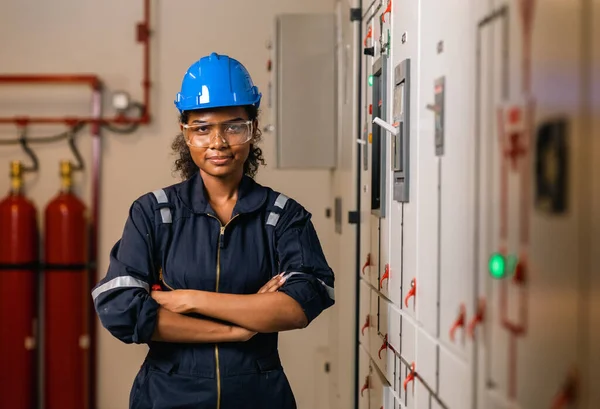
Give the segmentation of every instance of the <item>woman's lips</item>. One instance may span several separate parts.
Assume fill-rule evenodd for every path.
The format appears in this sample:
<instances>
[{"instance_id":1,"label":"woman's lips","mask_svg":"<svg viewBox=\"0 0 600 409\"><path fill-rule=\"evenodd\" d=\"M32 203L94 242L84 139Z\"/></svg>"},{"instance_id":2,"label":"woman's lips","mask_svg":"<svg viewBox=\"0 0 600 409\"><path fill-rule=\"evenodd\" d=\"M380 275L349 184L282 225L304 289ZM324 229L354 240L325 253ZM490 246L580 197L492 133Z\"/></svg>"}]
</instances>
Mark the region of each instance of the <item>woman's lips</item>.
<instances>
[{"instance_id":1,"label":"woman's lips","mask_svg":"<svg viewBox=\"0 0 600 409\"><path fill-rule=\"evenodd\" d=\"M233 158L232 156L214 156L207 158L207 160L216 165L224 165L230 162Z\"/></svg>"}]
</instances>

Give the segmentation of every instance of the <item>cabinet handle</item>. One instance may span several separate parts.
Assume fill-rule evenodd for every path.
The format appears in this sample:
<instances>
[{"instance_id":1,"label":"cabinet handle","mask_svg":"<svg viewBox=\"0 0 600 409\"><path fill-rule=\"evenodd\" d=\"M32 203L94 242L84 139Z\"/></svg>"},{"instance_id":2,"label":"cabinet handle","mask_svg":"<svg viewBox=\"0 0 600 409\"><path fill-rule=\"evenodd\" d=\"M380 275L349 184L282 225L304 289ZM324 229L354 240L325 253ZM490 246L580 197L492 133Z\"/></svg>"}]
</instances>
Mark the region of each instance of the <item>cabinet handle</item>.
<instances>
[{"instance_id":1,"label":"cabinet handle","mask_svg":"<svg viewBox=\"0 0 600 409\"><path fill-rule=\"evenodd\" d=\"M366 376L365 381L365 382L362 387L360 392L361 396L362 398L363 396L363 392L368 389L369 389L369 376Z\"/></svg>"},{"instance_id":2,"label":"cabinet handle","mask_svg":"<svg viewBox=\"0 0 600 409\"><path fill-rule=\"evenodd\" d=\"M364 40L364 45L366 48L367 44L367 40L368 38L372 38L372 26L369 26L369 27L368 31Z\"/></svg>"},{"instance_id":3,"label":"cabinet handle","mask_svg":"<svg viewBox=\"0 0 600 409\"><path fill-rule=\"evenodd\" d=\"M382 289L383 287L383 281L387 279L389 279L390 274L389 273L390 267L389 269L389 264L386 264L385 267L385 271L383 275L380 280L380 283L379 288Z\"/></svg>"},{"instance_id":4,"label":"cabinet handle","mask_svg":"<svg viewBox=\"0 0 600 409\"><path fill-rule=\"evenodd\" d=\"M570 405L577 402L578 389L578 374L576 369L572 368L569 373L561 389L558 394L554 398L552 404L551 409L566 409L567 407L571 407Z\"/></svg>"},{"instance_id":5,"label":"cabinet handle","mask_svg":"<svg viewBox=\"0 0 600 409\"><path fill-rule=\"evenodd\" d=\"M481 298L479 301L478 309L476 314L474 318L472 319L468 325L467 331L470 337L474 339L474 335L475 327L480 323L482 323L485 317L485 310L486 308L485 303L485 299Z\"/></svg>"},{"instance_id":6,"label":"cabinet handle","mask_svg":"<svg viewBox=\"0 0 600 409\"><path fill-rule=\"evenodd\" d=\"M408 300L416 295L416 280L414 277L411 281L411 288L405 298L405 304L408 309Z\"/></svg>"},{"instance_id":7,"label":"cabinet handle","mask_svg":"<svg viewBox=\"0 0 600 409\"><path fill-rule=\"evenodd\" d=\"M457 329L465 326L466 312L466 308L464 304L460 304L460 310L459 315L450 330L450 339L453 343L455 340L455 333Z\"/></svg>"},{"instance_id":8,"label":"cabinet handle","mask_svg":"<svg viewBox=\"0 0 600 409\"><path fill-rule=\"evenodd\" d=\"M382 23L383 22L385 22L385 15L388 13L390 13L391 16L392 6L392 2L393 1L389 0L387 6L387 7L381 16Z\"/></svg>"},{"instance_id":9,"label":"cabinet handle","mask_svg":"<svg viewBox=\"0 0 600 409\"><path fill-rule=\"evenodd\" d=\"M415 365L414 361L411 365L411 371L403 383L403 387L406 392L407 388L408 383L414 381L415 373Z\"/></svg>"},{"instance_id":10,"label":"cabinet handle","mask_svg":"<svg viewBox=\"0 0 600 409\"><path fill-rule=\"evenodd\" d=\"M365 270L366 268L371 266L371 254L369 253L367 254L367 258L365 262L365 263L362 268L362 272L363 276L365 274Z\"/></svg>"},{"instance_id":11,"label":"cabinet handle","mask_svg":"<svg viewBox=\"0 0 600 409\"><path fill-rule=\"evenodd\" d=\"M370 325L370 316L371 315L367 314L365 322L361 330L361 333L364 337L364 332Z\"/></svg>"},{"instance_id":12,"label":"cabinet handle","mask_svg":"<svg viewBox=\"0 0 600 409\"><path fill-rule=\"evenodd\" d=\"M382 351L387 349L388 344L387 337L387 333L384 337L384 341L381 347L380 348L378 353L379 359L382 359L381 354Z\"/></svg>"}]
</instances>

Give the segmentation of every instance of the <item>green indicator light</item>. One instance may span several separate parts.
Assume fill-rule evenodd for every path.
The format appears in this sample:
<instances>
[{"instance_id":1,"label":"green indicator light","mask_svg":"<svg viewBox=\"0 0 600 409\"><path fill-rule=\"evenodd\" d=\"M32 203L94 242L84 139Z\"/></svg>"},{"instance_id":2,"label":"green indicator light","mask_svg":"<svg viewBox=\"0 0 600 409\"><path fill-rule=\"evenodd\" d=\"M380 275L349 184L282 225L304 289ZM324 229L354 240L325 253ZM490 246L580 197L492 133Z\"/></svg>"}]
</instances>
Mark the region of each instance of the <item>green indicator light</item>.
<instances>
[{"instance_id":1,"label":"green indicator light","mask_svg":"<svg viewBox=\"0 0 600 409\"><path fill-rule=\"evenodd\" d=\"M490 274L493 278L500 279L504 277L506 272L505 265L506 265L504 257L500 253L495 253L490 257L488 265Z\"/></svg>"},{"instance_id":2,"label":"green indicator light","mask_svg":"<svg viewBox=\"0 0 600 409\"><path fill-rule=\"evenodd\" d=\"M371 86L373 85L374 77L373 75L369 75L368 80L368 85Z\"/></svg>"}]
</instances>

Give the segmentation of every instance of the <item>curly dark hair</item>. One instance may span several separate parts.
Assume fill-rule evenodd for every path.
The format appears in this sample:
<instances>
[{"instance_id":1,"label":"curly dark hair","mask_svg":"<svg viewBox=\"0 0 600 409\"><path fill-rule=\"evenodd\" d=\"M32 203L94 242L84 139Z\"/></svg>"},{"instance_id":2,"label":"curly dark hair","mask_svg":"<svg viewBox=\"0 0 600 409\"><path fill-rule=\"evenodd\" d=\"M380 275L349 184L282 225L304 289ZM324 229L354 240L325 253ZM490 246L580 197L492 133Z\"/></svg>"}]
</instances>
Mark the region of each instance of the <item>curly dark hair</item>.
<instances>
[{"instance_id":1,"label":"curly dark hair","mask_svg":"<svg viewBox=\"0 0 600 409\"><path fill-rule=\"evenodd\" d=\"M193 176L199 169L193 160L191 156L189 148L182 133L180 133L175 138L172 143L173 154L177 157L174 164L174 172L179 172L181 179L186 180ZM264 159L262 150L256 145L262 140L262 133L259 127L255 126L253 130L254 136L254 140L250 147L250 152L248 157L244 164L244 173L253 179L256 175L260 166L266 164ZM257 120L259 112L255 106L250 105L244 107L250 120ZM180 116L180 121L183 125L189 121L189 114L193 111L184 111Z\"/></svg>"}]
</instances>

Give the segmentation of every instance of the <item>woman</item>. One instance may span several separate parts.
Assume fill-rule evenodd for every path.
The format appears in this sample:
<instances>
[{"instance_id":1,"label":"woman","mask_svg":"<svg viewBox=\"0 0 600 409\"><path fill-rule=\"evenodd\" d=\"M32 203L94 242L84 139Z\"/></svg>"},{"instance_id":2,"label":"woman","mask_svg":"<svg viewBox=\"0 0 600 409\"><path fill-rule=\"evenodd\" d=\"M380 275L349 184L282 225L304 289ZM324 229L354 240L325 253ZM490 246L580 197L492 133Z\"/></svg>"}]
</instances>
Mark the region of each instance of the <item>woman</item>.
<instances>
[{"instance_id":1,"label":"woman","mask_svg":"<svg viewBox=\"0 0 600 409\"><path fill-rule=\"evenodd\" d=\"M234 59L214 53L192 64L185 76L175 102L180 114L181 133L172 146L179 156L175 164L184 182L142 196L133 203L121 238L111 251L108 272L92 292L97 313L104 327L124 343L148 343L149 352L134 382L130 397L130 409L203 408L232 409L296 408L295 400L281 365L277 349L277 332L303 328L334 303L333 291L334 275L324 256L309 213L299 203L254 181L259 164L264 163L261 150L255 146L260 138L257 117L261 96L243 65Z\"/></svg>"}]
</instances>

